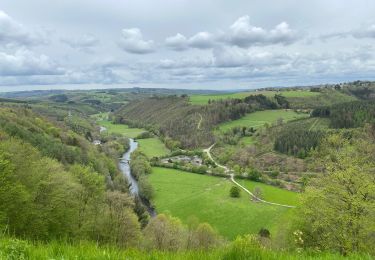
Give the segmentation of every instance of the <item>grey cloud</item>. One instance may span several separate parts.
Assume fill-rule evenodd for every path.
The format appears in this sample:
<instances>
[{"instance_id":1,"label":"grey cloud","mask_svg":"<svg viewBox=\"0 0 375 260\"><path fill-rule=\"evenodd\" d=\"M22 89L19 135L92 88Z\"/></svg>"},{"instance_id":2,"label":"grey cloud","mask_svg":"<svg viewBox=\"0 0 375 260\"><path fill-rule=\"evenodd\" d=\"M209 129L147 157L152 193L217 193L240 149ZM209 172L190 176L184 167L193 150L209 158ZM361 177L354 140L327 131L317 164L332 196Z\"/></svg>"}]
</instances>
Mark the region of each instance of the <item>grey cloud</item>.
<instances>
[{"instance_id":1,"label":"grey cloud","mask_svg":"<svg viewBox=\"0 0 375 260\"><path fill-rule=\"evenodd\" d=\"M222 47L214 49L213 54L213 59L216 67L238 67L245 66L249 67L266 66L272 66L284 64L288 62L292 59L291 55L269 52L271 51L259 50L247 50L236 47Z\"/></svg>"},{"instance_id":2,"label":"grey cloud","mask_svg":"<svg viewBox=\"0 0 375 260\"><path fill-rule=\"evenodd\" d=\"M143 37L142 32L137 28L132 28L128 29L123 29L122 32L122 37L121 37L119 45L124 51L135 54L143 54L150 53L155 51L154 46L154 42L151 40L144 40Z\"/></svg>"},{"instance_id":3,"label":"grey cloud","mask_svg":"<svg viewBox=\"0 0 375 260\"><path fill-rule=\"evenodd\" d=\"M90 67L88 68L84 68L80 70L65 70L58 74L40 74L34 73L26 74L21 77L18 75L11 75L4 77L0 77L0 86L32 85L70 85L93 84L102 84L106 85L122 83L124 82L124 79L112 70L108 68L102 67Z\"/></svg>"},{"instance_id":4,"label":"grey cloud","mask_svg":"<svg viewBox=\"0 0 375 260\"><path fill-rule=\"evenodd\" d=\"M237 47L222 47L214 49L211 58L202 59L198 62L196 58L184 59L169 59L160 61L158 66L148 66L149 70L141 72L148 75L148 80L156 81L161 83L172 82L188 83L189 82L205 82L238 80L242 81L259 79L264 78L268 80L298 80L302 73L306 79L312 79L317 80L317 75L323 76L321 77L334 79L343 78L348 74L363 77L372 73L375 69L375 53L373 48L369 46L364 46L353 51L340 51L323 53L315 52L302 54L296 53L286 53L282 51L267 51L260 49L245 50Z\"/></svg>"},{"instance_id":5,"label":"grey cloud","mask_svg":"<svg viewBox=\"0 0 375 260\"><path fill-rule=\"evenodd\" d=\"M373 24L361 29L357 29L359 30L352 31L352 36L356 38L374 38L375 40L375 24Z\"/></svg>"},{"instance_id":6,"label":"grey cloud","mask_svg":"<svg viewBox=\"0 0 375 260\"><path fill-rule=\"evenodd\" d=\"M93 52L94 48L99 44L99 39L94 36L90 34L89 34L82 35L84 36L74 38L70 37L65 37L61 39L61 41L69 46L74 49L85 52Z\"/></svg>"},{"instance_id":7,"label":"grey cloud","mask_svg":"<svg viewBox=\"0 0 375 260\"><path fill-rule=\"evenodd\" d=\"M334 38L343 38L352 37L358 39L365 39L363 38L375 39L375 24L371 24L369 25L347 31L342 31L326 34L320 35L318 38L324 41Z\"/></svg>"}]
</instances>

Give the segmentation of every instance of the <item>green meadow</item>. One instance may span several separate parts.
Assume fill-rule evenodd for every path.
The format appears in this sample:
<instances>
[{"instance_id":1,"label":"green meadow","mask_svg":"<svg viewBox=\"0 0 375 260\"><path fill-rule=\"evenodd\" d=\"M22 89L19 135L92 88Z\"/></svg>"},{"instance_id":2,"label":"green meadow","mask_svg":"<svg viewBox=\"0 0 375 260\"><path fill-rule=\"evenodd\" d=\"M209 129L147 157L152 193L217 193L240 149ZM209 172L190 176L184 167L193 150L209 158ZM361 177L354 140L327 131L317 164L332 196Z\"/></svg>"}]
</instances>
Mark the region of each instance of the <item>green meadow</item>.
<instances>
[{"instance_id":1,"label":"green meadow","mask_svg":"<svg viewBox=\"0 0 375 260\"><path fill-rule=\"evenodd\" d=\"M139 145L138 147L139 151L141 151L149 158L155 157L159 157L167 154L170 152L160 140L161 139L155 138L148 138L146 139L137 139L137 141Z\"/></svg>"},{"instance_id":2,"label":"green meadow","mask_svg":"<svg viewBox=\"0 0 375 260\"><path fill-rule=\"evenodd\" d=\"M227 122L223 123L219 125L219 130L226 131L234 127L244 126L249 127L258 128L266 124L266 123L271 124L275 122L281 117L284 121L289 121L306 117L310 115L303 113L297 113L291 110L266 110L264 111L259 111L252 113L250 113L240 119Z\"/></svg>"},{"instance_id":3,"label":"green meadow","mask_svg":"<svg viewBox=\"0 0 375 260\"><path fill-rule=\"evenodd\" d=\"M277 206L269 205L252 201L249 196L242 191L240 198L230 198L229 191L233 184L228 179L191 173L173 169L169 169L154 167L152 173L149 177L149 181L153 185L155 192L154 204L158 213L168 212L186 222L193 216L197 217L200 222L207 222L213 226L217 231L228 239L233 239L240 234L256 233L262 228L268 228L274 234L287 224L286 220L293 214L293 209ZM260 186L266 199L275 199L275 202L284 203L288 201L291 203L296 203L298 199L298 194L267 185L262 185L258 183L253 184L249 181L246 185Z\"/></svg>"},{"instance_id":4,"label":"green meadow","mask_svg":"<svg viewBox=\"0 0 375 260\"><path fill-rule=\"evenodd\" d=\"M308 91L309 90L292 90L288 91L284 90L285 91L253 91L243 92L231 93L211 95L191 95L190 98L190 102L195 105L205 105L207 104L209 100L218 100L222 99L235 98L242 99L248 96L253 95L260 95L260 94L264 95L268 97L272 97L276 94L278 94L282 95L287 98L306 97L318 96L320 93Z\"/></svg>"},{"instance_id":5,"label":"green meadow","mask_svg":"<svg viewBox=\"0 0 375 260\"><path fill-rule=\"evenodd\" d=\"M106 120L100 120L102 121L98 121L98 124L104 127L106 127L108 132L110 133L119 134L123 135L127 137L134 138L140 134L141 133L145 131L144 129L136 128L129 128L129 126L124 124L115 124L110 121Z\"/></svg>"}]
</instances>

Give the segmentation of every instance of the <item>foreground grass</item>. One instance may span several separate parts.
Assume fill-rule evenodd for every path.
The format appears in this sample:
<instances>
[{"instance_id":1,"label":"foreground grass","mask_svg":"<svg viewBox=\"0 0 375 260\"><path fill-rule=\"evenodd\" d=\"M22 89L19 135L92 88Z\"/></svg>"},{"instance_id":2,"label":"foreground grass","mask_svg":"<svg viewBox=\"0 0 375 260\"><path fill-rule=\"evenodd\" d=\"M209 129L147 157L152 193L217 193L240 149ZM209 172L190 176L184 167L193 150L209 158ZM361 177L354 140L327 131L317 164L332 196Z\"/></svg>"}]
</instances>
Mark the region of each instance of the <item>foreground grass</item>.
<instances>
[{"instance_id":1,"label":"foreground grass","mask_svg":"<svg viewBox=\"0 0 375 260\"><path fill-rule=\"evenodd\" d=\"M297 90L289 91L283 90L285 91L257 91L245 92L231 93L211 95L194 95L190 96L190 102L194 105L207 105L209 100L218 100L222 99L235 98L242 99L248 96L253 95L260 95L260 94L264 95L268 97L272 97L276 94L279 94L289 98L308 97L317 96L321 93L313 92L311 92L307 90Z\"/></svg>"},{"instance_id":2,"label":"foreground grass","mask_svg":"<svg viewBox=\"0 0 375 260\"><path fill-rule=\"evenodd\" d=\"M127 137L134 138L140 134L141 133L145 131L144 129L136 128L129 128L129 126L124 124L114 124L110 121L106 120L100 120L102 121L98 121L98 124L106 128L109 133L119 134L123 135Z\"/></svg>"},{"instance_id":3,"label":"foreground grass","mask_svg":"<svg viewBox=\"0 0 375 260\"><path fill-rule=\"evenodd\" d=\"M287 252L275 251L252 245L250 241L244 239L238 240L228 245L215 250L199 251L166 252L162 251L145 251L134 249L121 249L109 246L98 246L96 243L84 242L73 245L65 242L55 241L47 243L32 243L28 241L6 238L0 239L0 259L15 260L21 259L40 260L54 259L59 260L114 260L127 259L172 260L203 260L207 259L211 260L223 259L227 260L250 259L292 260L303 259L320 259L325 260L348 259L358 260L363 259L372 259L371 256L363 254L356 254L345 257L333 253L321 252Z\"/></svg>"},{"instance_id":4,"label":"foreground grass","mask_svg":"<svg viewBox=\"0 0 375 260\"><path fill-rule=\"evenodd\" d=\"M193 216L197 217L200 222L207 222L213 226L219 233L229 239L234 239L237 235L256 233L262 228L267 228L271 230L271 233L277 233L280 227L287 225L284 221L284 216L293 213L293 209L253 202L243 191L240 198L230 198L229 191L233 184L227 179L184 172L179 170L154 167L152 173L149 177L150 182L154 188L155 192L154 204L158 213L168 212L186 222ZM280 198L287 193L289 197L288 201L296 201L298 194L292 193L270 186L266 188L262 187L267 198ZM284 202L281 198L279 201Z\"/></svg>"},{"instance_id":5,"label":"foreground grass","mask_svg":"<svg viewBox=\"0 0 375 260\"><path fill-rule=\"evenodd\" d=\"M297 113L291 110L267 110L263 111L259 111L252 113L250 113L243 117L237 120L230 121L219 125L219 130L226 131L234 127L238 127L243 126L249 127L258 128L266 124L266 123L271 124L275 122L281 117L284 121L289 121L301 118L308 117L308 114L301 113Z\"/></svg>"},{"instance_id":6,"label":"foreground grass","mask_svg":"<svg viewBox=\"0 0 375 260\"><path fill-rule=\"evenodd\" d=\"M139 147L138 149L144 153L148 158L157 157L159 157L167 154L170 152L165 146L163 142L162 142L157 138L149 138L145 139L137 139L138 145L139 143Z\"/></svg>"}]
</instances>

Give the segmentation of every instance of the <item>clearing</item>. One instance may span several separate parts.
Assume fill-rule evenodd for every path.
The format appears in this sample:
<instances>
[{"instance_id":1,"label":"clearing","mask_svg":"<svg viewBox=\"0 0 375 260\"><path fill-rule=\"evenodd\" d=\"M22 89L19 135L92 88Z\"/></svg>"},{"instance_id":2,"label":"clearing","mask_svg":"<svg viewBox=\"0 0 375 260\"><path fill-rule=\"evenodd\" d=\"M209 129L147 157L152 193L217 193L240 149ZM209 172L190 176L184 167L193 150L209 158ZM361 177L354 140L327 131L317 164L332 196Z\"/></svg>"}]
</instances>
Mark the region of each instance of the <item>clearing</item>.
<instances>
[{"instance_id":1,"label":"clearing","mask_svg":"<svg viewBox=\"0 0 375 260\"><path fill-rule=\"evenodd\" d=\"M267 123L271 124L275 122L280 118L282 118L284 122L302 118L310 116L305 113L297 113L292 110L286 110L271 110L259 111L252 113L250 113L239 119L223 123L219 125L219 130L226 131L234 127L246 126L247 127L259 128Z\"/></svg>"}]
</instances>

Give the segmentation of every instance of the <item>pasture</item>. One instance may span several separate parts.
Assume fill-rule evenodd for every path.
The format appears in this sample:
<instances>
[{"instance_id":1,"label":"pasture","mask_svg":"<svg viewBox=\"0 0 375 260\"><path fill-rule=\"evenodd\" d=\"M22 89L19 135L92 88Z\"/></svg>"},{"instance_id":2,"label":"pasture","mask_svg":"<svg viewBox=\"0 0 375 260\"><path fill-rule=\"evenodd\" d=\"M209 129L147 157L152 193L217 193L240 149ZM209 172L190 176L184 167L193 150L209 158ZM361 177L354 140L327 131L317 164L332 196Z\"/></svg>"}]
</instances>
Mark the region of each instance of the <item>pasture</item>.
<instances>
[{"instance_id":1,"label":"pasture","mask_svg":"<svg viewBox=\"0 0 375 260\"><path fill-rule=\"evenodd\" d=\"M216 100L232 98L233 99L235 98L242 99L248 96L253 95L260 95L260 94L264 95L268 97L272 97L276 94L282 95L287 98L310 97L317 96L321 93L313 92L311 92L307 90L283 90L279 91L250 91L244 92L230 93L210 95L192 95L190 96L190 100L191 104L196 105L207 105L209 100Z\"/></svg>"},{"instance_id":2,"label":"pasture","mask_svg":"<svg viewBox=\"0 0 375 260\"><path fill-rule=\"evenodd\" d=\"M200 222L206 222L213 226L220 234L229 239L233 239L240 234L256 233L262 228L268 228L273 235L287 225L285 221L294 211L288 208L270 205L252 201L242 190L240 198L230 198L229 191L233 185L228 179L191 173L178 170L153 167L152 173L149 177L150 182L154 188L155 192L154 204L158 213L166 212L181 219L185 223L193 216L197 217ZM265 187L261 186L266 198L278 199L274 202L284 202L284 200L297 201L297 194L292 192L282 190L271 186ZM280 199L285 196L287 199Z\"/></svg>"},{"instance_id":3,"label":"pasture","mask_svg":"<svg viewBox=\"0 0 375 260\"><path fill-rule=\"evenodd\" d=\"M239 127L244 126L249 127L258 128L266 124L271 124L275 122L279 119L282 118L284 122L302 118L310 116L308 114L302 113L297 113L291 110L267 110L263 111L259 111L252 113L250 113L239 119L223 123L219 125L219 130L226 131L234 127Z\"/></svg>"},{"instance_id":4,"label":"pasture","mask_svg":"<svg viewBox=\"0 0 375 260\"><path fill-rule=\"evenodd\" d=\"M161 140L155 137L156 138L138 139L137 138L139 152L140 151L141 151L149 158L155 157L159 157L167 154L170 152L165 146L163 142L159 141Z\"/></svg>"}]
</instances>

